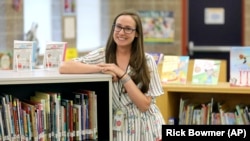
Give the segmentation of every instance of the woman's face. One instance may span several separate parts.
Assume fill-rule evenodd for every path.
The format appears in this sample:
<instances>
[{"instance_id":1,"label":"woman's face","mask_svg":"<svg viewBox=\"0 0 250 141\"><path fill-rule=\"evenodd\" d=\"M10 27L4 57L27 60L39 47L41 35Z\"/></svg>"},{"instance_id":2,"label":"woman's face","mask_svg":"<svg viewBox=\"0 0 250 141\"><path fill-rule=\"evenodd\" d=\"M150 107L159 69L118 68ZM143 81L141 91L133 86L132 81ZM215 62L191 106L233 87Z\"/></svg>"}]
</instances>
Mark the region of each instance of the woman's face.
<instances>
[{"instance_id":1,"label":"woman's face","mask_svg":"<svg viewBox=\"0 0 250 141\"><path fill-rule=\"evenodd\" d=\"M116 21L116 23L113 28L114 28L113 36L114 40L116 43L118 47L131 47L131 45L135 37L137 37L137 34L135 28L136 28L136 24L134 20L131 16L127 15L123 15L119 17L118 17Z\"/></svg>"}]
</instances>

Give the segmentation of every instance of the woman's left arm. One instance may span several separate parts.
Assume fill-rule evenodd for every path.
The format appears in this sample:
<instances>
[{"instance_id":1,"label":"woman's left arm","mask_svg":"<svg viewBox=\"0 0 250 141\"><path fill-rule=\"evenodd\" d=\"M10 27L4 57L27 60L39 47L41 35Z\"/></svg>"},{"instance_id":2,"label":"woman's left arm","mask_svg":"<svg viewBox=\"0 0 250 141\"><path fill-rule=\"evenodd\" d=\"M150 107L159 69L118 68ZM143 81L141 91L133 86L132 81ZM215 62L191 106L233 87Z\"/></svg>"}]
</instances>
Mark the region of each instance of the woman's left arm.
<instances>
[{"instance_id":1,"label":"woman's left arm","mask_svg":"<svg viewBox=\"0 0 250 141\"><path fill-rule=\"evenodd\" d=\"M137 107L141 112L145 112L149 109L151 102L152 98L151 96L147 96L141 92L141 91L138 87L133 81L127 73L122 79L121 81L122 81L124 88L125 88L128 95L131 100Z\"/></svg>"}]
</instances>

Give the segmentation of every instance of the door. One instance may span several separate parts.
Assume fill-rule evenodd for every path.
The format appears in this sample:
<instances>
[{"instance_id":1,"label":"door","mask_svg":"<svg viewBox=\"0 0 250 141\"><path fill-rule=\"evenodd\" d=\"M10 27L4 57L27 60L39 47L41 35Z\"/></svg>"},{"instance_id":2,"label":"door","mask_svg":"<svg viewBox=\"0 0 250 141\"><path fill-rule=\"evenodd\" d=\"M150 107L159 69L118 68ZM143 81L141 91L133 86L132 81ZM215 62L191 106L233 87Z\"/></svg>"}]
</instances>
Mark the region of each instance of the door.
<instances>
[{"instance_id":1,"label":"door","mask_svg":"<svg viewBox=\"0 0 250 141\"><path fill-rule=\"evenodd\" d=\"M229 64L230 66L229 53L230 47L235 46L241 46L243 45L242 18L243 13L242 6L243 0L189 0L187 4L188 8L187 7L188 13L187 19L188 27L187 25L188 31L188 53L191 59L198 58L204 58L223 59L227 60L227 80L229 80Z\"/></svg>"}]
</instances>

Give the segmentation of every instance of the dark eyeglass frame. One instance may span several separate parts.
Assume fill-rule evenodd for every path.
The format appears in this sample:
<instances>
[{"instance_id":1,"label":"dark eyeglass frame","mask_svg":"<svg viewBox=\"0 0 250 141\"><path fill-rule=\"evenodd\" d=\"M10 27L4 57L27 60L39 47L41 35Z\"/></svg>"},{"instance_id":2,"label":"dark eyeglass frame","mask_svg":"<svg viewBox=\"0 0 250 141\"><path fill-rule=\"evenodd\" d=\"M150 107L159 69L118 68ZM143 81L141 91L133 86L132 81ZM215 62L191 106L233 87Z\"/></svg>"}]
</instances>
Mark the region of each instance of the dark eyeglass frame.
<instances>
[{"instance_id":1,"label":"dark eyeglass frame","mask_svg":"<svg viewBox=\"0 0 250 141\"><path fill-rule=\"evenodd\" d=\"M131 34L134 30L135 32L136 28L124 27L123 27L120 25L114 24L113 27L114 31L119 32L123 29L124 33L129 34Z\"/></svg>"}]
</instances>

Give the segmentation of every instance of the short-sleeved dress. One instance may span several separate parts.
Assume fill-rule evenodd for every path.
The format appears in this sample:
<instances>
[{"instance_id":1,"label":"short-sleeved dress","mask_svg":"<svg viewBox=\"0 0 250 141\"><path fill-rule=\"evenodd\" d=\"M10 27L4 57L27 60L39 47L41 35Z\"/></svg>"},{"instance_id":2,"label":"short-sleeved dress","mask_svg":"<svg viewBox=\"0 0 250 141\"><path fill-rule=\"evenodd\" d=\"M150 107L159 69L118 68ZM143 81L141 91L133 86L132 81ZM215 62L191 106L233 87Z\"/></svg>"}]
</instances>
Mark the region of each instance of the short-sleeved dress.
<instances>
[{"instance_id":1,"label":"short-sleeved dress","mask_svg":"<svg viewBox=\"0 0 250 141\"><path fill-rule=\"evenodd\" d=\"M140 112L136 106L132 102L127 94L122 92L122 87L121 82L113 82L112 91L112 100L113 115L117 110L121 110L124 114L123 125L122 129L119 131L113 131L113 140L116 141L157 141L161 139L161 127L165 122L162 115L155 102L155 98L163 94L163 90L155 61L151 55L145 53L146 57L147 63L151 72L151 79L149 89L149 91L145 94L152 97L152 102L148 111L144 112ZM90 52L84 56L75 59L75 61L79 61L85 63L92 64L105 63L105 48L100 48ZM129 65L127 71L128 75L131 70ZM115 123L114 118L113 123L114 125ZM156 71L158 73L152 73Z\"/></svg>"}]
</instances>

